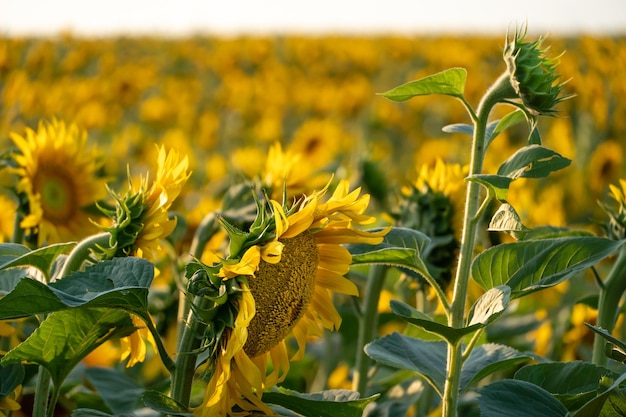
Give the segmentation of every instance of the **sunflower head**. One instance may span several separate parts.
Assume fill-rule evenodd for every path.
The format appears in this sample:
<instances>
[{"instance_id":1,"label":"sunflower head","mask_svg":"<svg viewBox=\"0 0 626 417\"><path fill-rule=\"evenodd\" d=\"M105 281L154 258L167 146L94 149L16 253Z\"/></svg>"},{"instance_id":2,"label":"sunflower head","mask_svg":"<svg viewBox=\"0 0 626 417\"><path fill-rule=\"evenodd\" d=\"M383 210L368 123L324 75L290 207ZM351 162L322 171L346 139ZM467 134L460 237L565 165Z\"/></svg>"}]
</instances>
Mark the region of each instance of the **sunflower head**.
<instances>
[{"instance_id":1,"label":"sunflower head","mask_svg":"<svg viewBox=\"0 0 626 417\"><path fill-rule=\"evenodd\" d=\"M170 217L169 210L181 191L184 184L190 175L187 158L181 158L176 151L166 152L164 148L159 148L155 180L150 182L148 176L141 178L138 183L133 183L129 176L129 189L123 196L110 191L112 197L115 201L115 205L112 209L101 207L101 211L111 219L112 226L102 228L111 234L111 246L109 256L125 256L136 255L152 260L155 252L160 246L159 242L173 231L176 225L176 218Z\"/></svg>"},{"instance_id":2,"label":"sunflower head","mask_svg":"<svg viewBox=\"0 0 626 417\"><path fill-rule=\"evenodd\" d=\"M542 49L543 38L532 42L526 42L526 26L524 28L516 32L512 39L507 38L503 53L503 58L506 63L511 85L526 107L532 112L538 115L554 115L556 105L569 97L560 95L565 83L560 82L560 76L555 72L558 64L558 58L546 58L546 49Z\"/></svg>"},{"instance_id":3,"label":"sunflower head","mask_svg":"<svg viewBox=\"0 0 626 417\"><path fill-rule=\"evenodd\" d=\"M83 238L94 229L89 217L96 202L106 197L105 179L97 175L102 164L96 151L87 147L87 134L74 124L68 124L54 119L49 123L43 121L39 123L37 130L27 129L24 137L12 132L10 136L17 148L13 158L15 167L11 171L18 176L17 192L21 195L24 202L20 207L23 217L20 226L30 232L35 244L40 245Z\"/></svg>"},{"instance_id":4,"label":"sunflower head","mask_svg":"<svg viewBox=\"0 0 626 417\"><path fill-rule=\"evenodd\" d=\"M605 225L605 230L608 237L615 240L621 240L626 238L626 181L620 178L619 183L619 187L614 185L609 185L610 192L609 197L613 199L616 204L612 206L606 205L602 205L602 207L607 214L608 220Z\"/></svg>"},{"instance_id":5,"label":"sunflower head","mask_svg":"<svg viewBox=\"0 0 626 417\"><path fill-rule=\"evenodd\" d=\"M432 239L431 249L428 253L426 259L433 268L437 279L443 284L449 282L452 276L452 266L457 255L458 245L461 230L464 198L464 179L469 169L458 164L445 164L441 159L437 159L434 166L423 165L415 183L403 189L399 207L392 215L399 226L411 228L423 232Z\"/></svg>"},{"instance_id":6,"label":"sunflower head","mask_svg":"<svg viewBox=\"0 0 626 417\"><path fill-rule=\"evenodd\" d=\"M359 295L356 286L343 276L348 272L352 257L341 243L380 243L386 231L372 232L360 231L354 226L372 223L376 219L365 214L369 199L367 195L360 195L360 189L349 192L347 182L341 181L330 198L322 201L328 187L287 204L281 204L274 200L257 200L257 216L244 231L222 218L222 223L230 238L229 255L214 265L190 264L187 270L188 292L209 299L211 307L207 309L196 309L200 319L207 323L206 346L210 350L209 369L210 374L204 404L196 409L196 414L203 416L231 415L233 408L249 411L272 412L261 402L262 390L283 380L289 368L288 337L293 336L299 349L290 359L302 358L309 336L322 336L322 329L337 329L342 321L332 302L332 294Z\"/></svg>"}]
</instances>

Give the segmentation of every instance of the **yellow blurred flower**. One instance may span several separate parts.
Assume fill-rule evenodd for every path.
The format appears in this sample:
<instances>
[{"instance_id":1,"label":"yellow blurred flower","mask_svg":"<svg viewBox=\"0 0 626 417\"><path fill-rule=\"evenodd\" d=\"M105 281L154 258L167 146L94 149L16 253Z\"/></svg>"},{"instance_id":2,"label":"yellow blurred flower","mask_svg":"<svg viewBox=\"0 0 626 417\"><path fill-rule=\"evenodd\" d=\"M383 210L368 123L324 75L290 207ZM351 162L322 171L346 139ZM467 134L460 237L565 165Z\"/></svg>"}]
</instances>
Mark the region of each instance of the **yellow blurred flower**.
<instances>
[{"instance_id":1,"label":"yellow blurred flower","mask_svg":"<svg viewBox=\"0 0 626 417\"><path fill-rule=\"evenodd\" d=\"M40 122L37 131L28 128L24 137L12 132L11 137L19 151L13 157L17 165L13 172L20 178L16 189L28 198L28 210L20 226L36 234L38 245L78 239L86 236L96 229L90 221L87 209L106 196L105 180L97 176L97 172L101 165L94 150L87 148L87 135L74 124L67 125L63 122L55 119L50 123Z\"/></svg>"},{"instance_id":2,"label":"yellow blurred flower","mask_svg":"<svg viewBox=\"0 0 626 417\"><path fill-rule=\"evenodd\" d=\"M272 412L262 401L263 390L284 380L290 366L286 338L291 334L296 340L299 349L290 360L302 359L308 338L322 336L322 329L337 329L342 321L332 302L332 293L338 293L356 296L359 290L352 282L342 276L348 272L351 261L350 253L340 244L349 243L379 243L387 230L374 233L355 230L353 224L370 224L376 219L364 214L369 200L367 195L359 196L360 190L349 192L347 181L341 181L328 201L319 202L327 188L300 199L291 207L284 207L275 201L271 201L272 216L258 214L273 225L272 234L225 261L221 267L218 276L225 280L240 280L241 291L236 303L238 312L233 327L226 330L219 341L218 348L212 360L212 374L205 392L204 403L193 411L196 415L205 417L247 414L251 411Z\"/></svg>"},{"instance_id":3,"label":"yellow blurred flower","mask_svg":"<svg viewBox=\"0 0 626 417\"><path fill-rule=\"evenodd\" d=\"M622 147L618 142L611 140L607 140L597 145L591 156L589 167L588 181L593 192L597 194L604 192L608 184L616 180L623 172L623 152Z\"/></svg>"}]
</instances>

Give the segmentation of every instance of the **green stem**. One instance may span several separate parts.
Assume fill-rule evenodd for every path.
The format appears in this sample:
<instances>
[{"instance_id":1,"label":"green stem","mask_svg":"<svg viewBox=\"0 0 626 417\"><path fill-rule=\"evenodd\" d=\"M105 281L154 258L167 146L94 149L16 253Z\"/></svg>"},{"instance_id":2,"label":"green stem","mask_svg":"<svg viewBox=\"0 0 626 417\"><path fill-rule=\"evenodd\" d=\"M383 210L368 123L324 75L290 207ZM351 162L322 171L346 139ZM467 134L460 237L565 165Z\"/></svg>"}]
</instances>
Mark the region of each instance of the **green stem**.
<instances>
[{"instance_id":1,"label":"green stem","mask_svg":"<svg viewBox=\"0 0 626 417\"><path fill-rule=\"evenodd\" d=\"M470 181L467 186L461 245L453 291L451 306L451 313L448 319L448 326L455 328L462 328L465 324L466 306L471 264L474 254L480 197L480 184ZM477 111L477 121L475 119L469 171L469 176L474 176L481 173L484 159L486 139L486 130L490 113L495 105L507 98L515 97L515 93L510 83L508 74L504 72L482 98ZM443 417L456 417L460 383L460 378L463 359L463 345L459 342L448 346L446 377L442 408Z\"/></svg>"},{"instance_id":2,"label":"green stem","mask_svg":"<svg viewBox=\"0 0 626 417\"><path fill-rule=\"evenodd\" d=\"M377 326L378 304L388 268L383 265L373 265L370 270L364 294L362 316L359 322L356 357L355 362L355 370L353 382L353 390L358 391L361 395L361 397L365 396L368 380L367 376L370 364L370 358L364 353L364 348L366 344L372 341L375 335Z\"/></svg>"},{"instance_id":3,"label":"green stem","mask_svg":"<svg viewBox=\"0 0 626 417\"><path fill-rule=\"evenodd\" d=\"M189 405L193 380L195 373L197 357L197 350L201 347L203 338L199 335L203 335L207 327L207 323L196 316L194 310L190 305L184 286L180 287L179 294L178 322L179 328L177 356L171 376L170 396L175 400L186 406ZM219 228L218 216L213 212L204 217L195 234L190 249L190 254L192 258L200 259L209 240ZM193 301L194 306L201 311L209 307L210 300L196 296Z\"/></svg>"},{"instance_id":4,"label":"green stem","mask_svg":"<svg viewBox=\"0 0 626 417\"><path fill-rule=\"evenodd\" d=\"M52 391L52 394L50 400L49 406L47 414L47 417L54 417L55 413L56 404L60 395L61 387L59 386L58 388L56 385Z\"/></svg>"},{"instance_id":5,"label":"green stem","mask_svg":"<svg viewBox=\"0 0 626 417\"><path fill-rule=\"evenodd\" d=\"M598 311L597 326L605 330L610 333L613 331L619 311L619 303L626 289L626 281L623 276L626 271L626 246L621 246L617 259L604 283L603 287L600 291L600 296L598 304ZM604 350L606 341L602 336L595 334L592 358L592 363L599 366L605 366L607 362L607 358Z\"/></svg>"},{"instance_id":6,"label":"green stem","mask_svg":"<svg viewBox=\"0 0 626 417\"><path fill-rule=\"evenodd\" d=\"M85 260L87 260L91 255L94 248L101 247L108 248L110 245L111 234L107 232L103 232L86 238L77 244L67 257L62 269L58 275L58 277L64 277L80 269Z\"/></svg>"},{"instance_id":7,"label":"green stem","mask_svg":"<svg viewBox=\"0 0 626 417\"><path fill-rule=\"evenodd\" d=\"M33 417L46 417L48 408L48 398L50 390L51 381L49 373L46 368L39 364L39 366L34 397L33 412ZM50 408L54 409L53 404Z\"/></svg>"},{"instance_id":8,"label":"green stem","mask_svg":"<svg viewBox=\"0 0 626 417\"><path fill-rule=\"evenodd\" d=\"M13 242L16 243L22 243L24 239L24 229L20 227L21 222L23 219L23 214L22 214L18 211L15 216L13 232Z\"/></svg>"},{"instance_id":9,"label":"green stem","mask_svg":"<svg viewBox=\"0 0 626 417\"><path fill-rule=\"evenodd\" d=\"M171 380L171 388L170 395L173 399L188 407L190 401L192 384L198 355L197 351L201 346L203 338L199 335L203 335L208 325L196 316L193 309L189 309L187 320L179 324L182 330L179 340L178 351L174 369ZM204 297L196 296L194 300L194 306L203 310L208 307L207 303L212 302Z\"/></svg>"}]
</instances>

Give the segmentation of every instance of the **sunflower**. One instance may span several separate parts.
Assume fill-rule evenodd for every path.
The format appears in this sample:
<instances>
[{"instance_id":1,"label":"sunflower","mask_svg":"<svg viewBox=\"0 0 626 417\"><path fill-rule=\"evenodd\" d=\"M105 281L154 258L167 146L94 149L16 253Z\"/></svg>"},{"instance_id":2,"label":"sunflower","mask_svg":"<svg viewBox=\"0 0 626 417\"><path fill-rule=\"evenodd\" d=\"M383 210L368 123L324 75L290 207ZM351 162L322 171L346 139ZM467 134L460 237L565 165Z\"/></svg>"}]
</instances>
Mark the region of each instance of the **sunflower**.
<instances>
[{"instance_id":1,"label":"sunflower","mask_svg":"<svg viewBox=\"0 0 626 417\"><path fill-rule=\"evenodd\" d=\"M446 285L452 277L452 267L455 262L461 234L465 196L465 186L464 179L468 172L468 167L457 164L446 163L438 158L433 165L423 164L415 182L409 186L403 188L398 210L392 214L398 225L421 231L430 237L433 242L433 247L426 259L432 266L436 267L435 276L442 284Z\"/></svg>"},{"instance_id":2,"label":"sunflower","mask_svg":"<svg viewBox=\"0 0 626 417\"><path fill-rule=\"evenodd\" d=\"M150 183L148 176L143 177L137 182L130 181L130 189L123 197L112 192L112 196L117 202L115 210L100 208L103 212L111 218L113 225L109 227L101 227L112 235L112 248L115 252L115 256L134 256L143 257L149 260L154 260L154 255L160 248L160 241L168 236L174 229L176 225L176 218L169 218L169 211L174 201L179 195L190 174L188 169L189 163L187 157L182 158L175 149L167 152L162 146L158 149L157 168L155 180Z\"/></svg>"},{"instance_id":3,"label":"sunflower","mask_svg":"<svg viewBox=\"0 0 626 417\"><path fill-rule=\"evenodd\" d=\"M25 137L12 132L10 136L19 151L12 157L17 165L12 171L19 177L17 191L25 196L28 203L27 210L20 226L36 235L38 245L73 240L84 237L92 231L96 230L89 218L88 209L93 207L94 203L106 196L105 179L96 175L101 165L94 150L87 148L87 134L74 124L67 125L63 122L53 119L51 123L40 122L37 131L27 128Z\"/></svg>"},{"instance_id":4,"label":"sunflower","mask_svg":"<svg viewBox=\"0 0 626 417\"><path fill-rule=\"evenodd\" d=\"M284 380L290 366L290 360L302 359L308 338L322 336L323 329L338 329L342 320L332 302L333 293L357 296L358 290L355 284L344 277L351 263L351 254L340 244L351 243L377 244L381 242L387 230L375 232L360 231L354 228L355 224L365 225L375 223L375 218L364 214L369 202L369 195L360 195L360 188L350 192L348 181L340 181L331 197L321 202L329 186L299 199L290 207L271 199L267 205L258 204L258 215L249 232L244 233L225 223L231 237L231 256L216 265L206 268L210 282L229 288L216 293L220 306L216 318L209 326L210 334L215 335L209 343L214 349L209 362L210 376L202 404L193 410L199 416L247 415L252 411L273 413L262 401L263 390ZM294 336L298 349L290 358L287 342L289 336ZM220 294L229 294L226 302ZM234 320L228 318L235 311Z\"/></svg>"}]
</instances>

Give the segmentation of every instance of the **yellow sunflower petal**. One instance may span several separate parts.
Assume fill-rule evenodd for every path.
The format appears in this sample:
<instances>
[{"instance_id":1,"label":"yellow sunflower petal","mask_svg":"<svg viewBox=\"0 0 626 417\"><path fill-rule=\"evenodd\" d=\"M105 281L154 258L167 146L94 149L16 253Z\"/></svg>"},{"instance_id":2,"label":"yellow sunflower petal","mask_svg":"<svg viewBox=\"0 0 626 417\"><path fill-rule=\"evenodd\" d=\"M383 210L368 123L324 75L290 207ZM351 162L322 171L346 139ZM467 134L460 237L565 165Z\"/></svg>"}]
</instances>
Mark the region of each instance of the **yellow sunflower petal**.
<instances>
[{"instance_id":1,"label":"yellow sunflower petal","mask_svg":"<svg viewBox=\"0 0 626 417\"><path fill-rule=\"evenodd\" d=\"M332 291L354 296L358 296L359 292L357 286L351 281L347 279L340 274L320 267L318 270L316 278L318 284L323 287Z\"/></svg>"},{"instance_id":2,"label":"yellow sunflower petal","mask_svg":"<svg viewBox=\"0 0 626 417\"><path fill-rule=\"evenodd\" d=\"M254 275L258 268L261 257L261 249L257 246L251 246L244 254L238 263L232 265L224 264L217 276L228 279L241 275Z\"/></svg>"}]
</instances>

